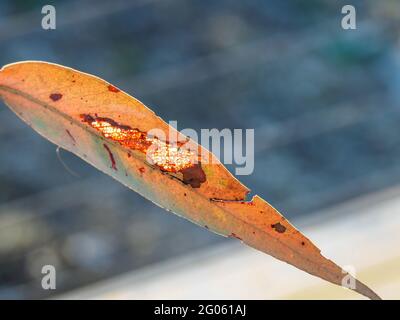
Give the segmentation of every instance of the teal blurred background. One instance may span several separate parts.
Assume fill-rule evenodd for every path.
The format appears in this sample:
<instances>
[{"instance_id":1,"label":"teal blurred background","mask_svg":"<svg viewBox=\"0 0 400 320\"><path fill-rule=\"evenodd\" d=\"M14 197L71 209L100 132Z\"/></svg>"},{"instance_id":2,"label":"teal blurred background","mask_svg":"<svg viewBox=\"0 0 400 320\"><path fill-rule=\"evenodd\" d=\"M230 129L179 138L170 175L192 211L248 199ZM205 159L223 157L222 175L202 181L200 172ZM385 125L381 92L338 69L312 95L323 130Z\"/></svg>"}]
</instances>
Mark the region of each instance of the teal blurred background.
<instances>
[{"instance_id":1,"label":"teal blurred background","mask_svg":"<svg viewBox=\"0 0 400 320\"><path fill-rule=\"evenodd\" d=\"M393 0L351 1L357 10L357 30L341 29L341 8L350 1L287 0L231 1L140 0L136 1L20 1L0 1L0 65L23 60L44 60L72 67L101 77L141 100L165 120L178 120L178 129L225 128L255 128L255 170L252 175L239 177L241 181L295 221L311 213L355 197L396 185L400 180L399 90L400 80L400 2ZM55 293L41 289L41 266L48 263L57 266L57 294L120 274L228 241L160 209L67 152L61 152L62 159L79 177L72 176L63 166L56 154L56 147L34 133L1 103L0 112L0 298L45 298ZM41 29L41 7L46 4L53 4L57 11L57 30Z\"/></svg>"}]
</instances>

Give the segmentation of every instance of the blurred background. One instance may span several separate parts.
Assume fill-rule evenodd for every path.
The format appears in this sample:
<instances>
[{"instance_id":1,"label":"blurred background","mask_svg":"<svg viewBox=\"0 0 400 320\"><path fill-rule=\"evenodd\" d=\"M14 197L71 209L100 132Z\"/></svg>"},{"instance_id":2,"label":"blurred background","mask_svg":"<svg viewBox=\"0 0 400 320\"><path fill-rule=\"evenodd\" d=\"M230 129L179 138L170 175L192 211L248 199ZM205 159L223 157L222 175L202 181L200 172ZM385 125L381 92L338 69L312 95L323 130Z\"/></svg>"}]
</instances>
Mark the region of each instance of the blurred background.
<instances>
[{"instance_id":1,"label":"blurred background","mask_svg":"<svg viewBox=\"0 0 400 320\"><path fill-rule=\"evenodd\" d=\"M362 278L386 298L400 298L400 257L396 248L399 244L400 184L400 136L399 132L400 110L400 2L395 0L368 1L290 0L228 1L141 0L133 1L0 1L0 65L22 60L46 60L100 76L141 100L165 120L178 120L178 129L225 128L255 128L255 170L252 175L238 177L244 184L271 203L310 235L329 257L344 265L349 264L361 269ZM61 151L62 159L79 177L66 170L56 154L56 147L32 131L1 103L0 113L0 298L20 299L70 297L99 298L304 298L345 297L343 291L245 247L236 241L217 236L159 208L65 151ZM341 9L344 4L353 4L357 11L357 30L343 30ZM55 265L57 272L57 290L43 290L41 269L44 264ZM57 30L43 30L41 9L44 4L54 4L57 14Z\"/></svg>"}]
</instances>

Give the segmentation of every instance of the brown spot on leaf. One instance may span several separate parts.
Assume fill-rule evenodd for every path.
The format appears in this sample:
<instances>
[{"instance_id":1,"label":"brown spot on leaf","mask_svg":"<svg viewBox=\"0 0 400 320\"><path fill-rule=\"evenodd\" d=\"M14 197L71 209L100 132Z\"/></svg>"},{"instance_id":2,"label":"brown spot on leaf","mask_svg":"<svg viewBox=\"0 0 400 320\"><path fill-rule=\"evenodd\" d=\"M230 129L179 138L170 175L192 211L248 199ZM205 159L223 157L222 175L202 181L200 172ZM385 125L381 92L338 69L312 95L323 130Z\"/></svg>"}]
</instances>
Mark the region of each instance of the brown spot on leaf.
<instances>
[{"instance_id":1,"label":"brown spot on leaf","mask_svg":"<svg viewBox=\"0 0 400 320\"><path fill-rule=\"evenodd\" d=\"M139 170L140 174L143 175L141 174L145 173L145 168L144 167L140 167Z\"/></svg>"},{"instance_id":2,"label":"brown spot on leaf","mask_svg":"<svg viewBox=\"0 0 400 320\"><path fill-rule=\"evenodd\" d=\"M286 231L286 227L282 225L282 224L278 222L279 223L273 224L270 226L276 230L274 231L277 231L279 233L284 233Z\"/></svg>"},{"instance_id":3,"label":"brown spot on leaf","mask_svg":"<svg viewBox=\"0 0 400 320\"><path fill-rule=\"evenodd\" d=\"M104 147L107 151L108 152L111 163L111 168L117 171L116 162L114 156L109 147L105 144L103 144Z\"/></svg>"},{"instance_id":4,"label":"brown spot on leaf","mask_svg":"<svg viewBox=\"0 0 400 320\"><path fill-rule=\"evenodd\" d=\"M53 101L57 101L61 99L62 98L62 94L58 93L53 93L51 94L50 94L49 98Z\"/></svg>"},{"instance_id":5,"label":"brown spot on leaf","mask_svg":"<svg viewBox=\"0 0 400 320\"><path fill-rule=\"evenodd\" d=\"M111 93L112 92L116 93L120 91L120 90L112 85L108 85L108 89Z\"/></svg>"},{"instance_id":6,"label":"brown spot on leaf","mask_svg":"<svg viewBox=\"0 0 400 320\"><path fill-rule=\"evenodd\" d=\"M200 164L195 164L191 167L186 168L180 171L183 175L183 181L185 184L189 184L191 187L195 188L199 188L201 184L205 182L206 180L206 176L203 170L202 169Z\"/></svg>"}]
</instances>

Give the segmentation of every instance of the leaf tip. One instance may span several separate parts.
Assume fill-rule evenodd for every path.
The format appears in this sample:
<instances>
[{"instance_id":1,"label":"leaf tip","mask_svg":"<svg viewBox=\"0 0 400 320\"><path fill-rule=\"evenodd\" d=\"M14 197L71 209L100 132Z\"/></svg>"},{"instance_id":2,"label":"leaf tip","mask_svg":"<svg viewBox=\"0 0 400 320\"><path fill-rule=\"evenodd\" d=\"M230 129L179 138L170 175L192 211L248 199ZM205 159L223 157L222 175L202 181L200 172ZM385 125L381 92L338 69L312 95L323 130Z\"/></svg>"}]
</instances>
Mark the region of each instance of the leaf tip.
<instances>
[{"instance_id":1,"label":"leaf tip","mask_svg":"<svg viewBox=\"0 0 400 320\"><path fill-rule=\"evenodd\" d=\"M382 299L379 295L366 285L360 281L356 279L356 285L354 289L353 289L354 291L367 297L372 300L382 300Z\"/></svg>"}]
</instances>

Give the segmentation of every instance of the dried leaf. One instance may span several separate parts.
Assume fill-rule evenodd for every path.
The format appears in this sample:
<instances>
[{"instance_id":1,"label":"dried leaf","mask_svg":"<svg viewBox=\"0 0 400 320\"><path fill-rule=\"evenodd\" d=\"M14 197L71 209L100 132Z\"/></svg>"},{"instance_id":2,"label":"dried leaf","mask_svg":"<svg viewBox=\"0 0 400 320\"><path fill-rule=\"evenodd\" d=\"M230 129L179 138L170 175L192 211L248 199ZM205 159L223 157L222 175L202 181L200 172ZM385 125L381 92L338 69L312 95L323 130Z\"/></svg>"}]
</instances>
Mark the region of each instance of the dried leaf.
<instances>
[{"instance_id":1,"label":"dried leaf","mask_svg":"<svg viewBox=\"0 0 400 320\"><path fill-rule=\"evenodd\" d=\"M173 147L172 141L177 141L179 146L188 142L187 138L173 129L139 101L99 78L63 66L42 62L20 62L3 67L0 73L0 94L7 105L23 120L40 134L55 144L73 153L158 205L218 234L239 239L250 246L273 256L311 274L341 286L343 277L353 278L331 261L322 256L319 249L293 226L274 208L258 196L246 201L249 190L231 175L227 169L206 150L191 141L192 149L183 151ZM379 299L378 295L358 280L354 280L357 286L354 290L372 299ZM154 128L162 129L166 136L165 140L147 134ZM211 157L212 161L203 161L202 154ZM201 161L197 164L191 161L195 158Z\"/></svg>"}]
</instances>

